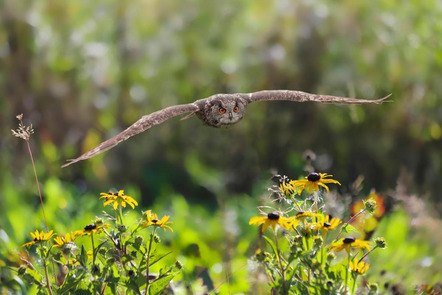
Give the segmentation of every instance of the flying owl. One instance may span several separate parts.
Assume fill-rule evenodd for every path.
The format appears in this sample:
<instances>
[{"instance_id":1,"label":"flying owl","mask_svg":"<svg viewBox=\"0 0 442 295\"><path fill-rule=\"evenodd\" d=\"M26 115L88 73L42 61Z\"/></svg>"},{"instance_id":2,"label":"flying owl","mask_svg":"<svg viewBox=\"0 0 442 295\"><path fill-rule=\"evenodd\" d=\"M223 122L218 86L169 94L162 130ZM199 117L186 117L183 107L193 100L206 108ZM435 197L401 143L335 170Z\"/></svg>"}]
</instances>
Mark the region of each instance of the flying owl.
<instances>
[{"instance_id":1,"label":"flying owl","mask_svg":"<svg viewBox=\"0 0 442 295\"><path fill-rule=\"evenodd\" d=\"M265 90L251 93L223 94L216 94L206 98L198 100L192 103L179 105L174 105L144 116L119 134L103 142L96 147L77 158L69 160L61 167L65 167L82 160L88 159L114 147L121 142L154 126L162 123L169 119L179 115L187 114L183 119L196 115L204 124L216 128L238 123L243 117L249 103L260 101L272 101L279 100L283 101L304 102L336 103L341 104L382 104L391 94L383 98L375 100L356 99L325 95L312 94L300 91L282 90Z\"/></svg>"}]
</instances>

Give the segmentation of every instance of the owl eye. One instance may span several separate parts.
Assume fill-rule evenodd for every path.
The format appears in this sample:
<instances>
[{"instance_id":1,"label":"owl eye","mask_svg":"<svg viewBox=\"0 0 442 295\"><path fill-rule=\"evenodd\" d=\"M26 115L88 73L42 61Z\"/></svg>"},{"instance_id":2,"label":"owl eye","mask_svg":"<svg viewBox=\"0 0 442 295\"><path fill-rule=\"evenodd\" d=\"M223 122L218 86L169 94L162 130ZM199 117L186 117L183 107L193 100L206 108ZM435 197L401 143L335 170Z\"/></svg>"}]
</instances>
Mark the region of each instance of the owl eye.
<instances>
[{"instance_id":1,"label":"owl eye","mask_svg":"<svg viewBox=\"0 0 442 295\"><path fill-rule=\"evenodd\" d=\"M235 106L233 110L234 112L238 112L239 111L239 107L237 106Z\"/></svg>"},{"instance_id":2,"label":"owl eye","mask_svg":"<svg viewBox=\"0 0 442 295\"><path fill-rule=\"evenodd\" d=\"M226 111L226 109L221 107L220 109L219 107L219 113L224 114Z\"/></svg>"}]
</instances>

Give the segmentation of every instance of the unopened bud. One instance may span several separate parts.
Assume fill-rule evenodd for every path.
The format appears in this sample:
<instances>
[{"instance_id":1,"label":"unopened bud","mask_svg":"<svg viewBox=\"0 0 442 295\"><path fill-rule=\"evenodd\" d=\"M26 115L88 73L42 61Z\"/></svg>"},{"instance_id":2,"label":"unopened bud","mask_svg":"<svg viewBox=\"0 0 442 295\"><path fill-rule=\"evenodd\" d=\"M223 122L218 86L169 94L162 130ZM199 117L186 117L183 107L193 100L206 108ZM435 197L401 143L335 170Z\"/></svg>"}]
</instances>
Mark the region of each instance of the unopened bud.
<instances>
[{"instance_id":1,"label":"unopened bud","mask_svg":"<svg viewBox=\"0 0 442 295\"><path fill-rule=\"evenodd\" d=\"M379 237L375 239L375 243L378 248L383 249L387 248L387 244L384 238L383 237Z\"/></svg>"},{"instance_id":2,"label":"unopened bud","mask_svg":"<svg viewBox=\"0 0 442 295\"><path fill-rule=\"evenodd\" d=\"M366 211L371 214L373 213L376 207L376 201L373 199L368 199L367 201L363 201L364 205L364 207L365 211Z\"/></svg>"},{"instance_id":3,"label":"unopened bud","mask_svg":"<svg viewBox=\"0 0 442 295\"><path fill-rule=\"evenodd\" d=\"M178 259L175 263L176 268L181 269L183 268L183 265Z\"/></svg>"}]
</instances>

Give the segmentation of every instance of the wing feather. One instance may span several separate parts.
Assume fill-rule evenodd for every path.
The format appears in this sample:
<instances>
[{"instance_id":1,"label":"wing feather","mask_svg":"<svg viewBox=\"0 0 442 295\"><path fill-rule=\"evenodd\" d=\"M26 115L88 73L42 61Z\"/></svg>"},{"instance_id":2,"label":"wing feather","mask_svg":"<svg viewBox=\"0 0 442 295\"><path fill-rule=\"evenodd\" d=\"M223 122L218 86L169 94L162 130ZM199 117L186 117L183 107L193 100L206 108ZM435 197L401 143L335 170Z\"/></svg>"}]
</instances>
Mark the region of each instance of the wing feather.
<instances>
[{"instance_id":1,"label":"wing feather","mask_svg":"<svg viewBox=\"0 0 442 295\"><path fill-rule=\"evenodd\" d=\"M152 127L156 125L160 124L169 119L176 116L187 113L194 113L200 110L196 104L192 103L191 104L187 104L171 106L166 108L144 116L129 127L117 135L103 142L96 147L77 158L68 160L68 163L62 165L63 168L82 160L88 159L97 155L112 148L122 142L135 135L147 130Z\"/></svg>"},{"instance_id":2,"label":"wing feather","mask_svg":"<svg viewBox=\"0 0 442 295\"><path fill-rule=\"evenodd\" d=\"M326 103L349 104L380 104L384 102L388 98L392 95L390 94L380 99L375 100L357 99L336 96L324 95L312 94L300 91L282 90L265 90L252 93L239 94L244 98L250 103L258 101L271 101L278 100L300 102L310 102L308 101Z\"/></svg>"}]
</instances>

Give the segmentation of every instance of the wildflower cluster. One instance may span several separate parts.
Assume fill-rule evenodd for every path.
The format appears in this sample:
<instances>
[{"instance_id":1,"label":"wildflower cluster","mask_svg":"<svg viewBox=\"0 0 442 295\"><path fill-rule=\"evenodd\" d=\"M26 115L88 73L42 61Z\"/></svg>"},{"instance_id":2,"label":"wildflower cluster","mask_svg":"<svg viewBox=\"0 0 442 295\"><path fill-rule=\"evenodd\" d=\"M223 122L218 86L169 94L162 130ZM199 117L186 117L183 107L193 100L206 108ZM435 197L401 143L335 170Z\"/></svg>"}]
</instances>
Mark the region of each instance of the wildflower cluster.
<instances>
[{"instance_id":1,"label":"wildflower cluster","mask_svg":"<svg viewBox=\"0 0 442 295\"><path fill-rule=\"evenodd\" d=\"M369 269L368 255L377 248L386 248L386 241L382 238L378 238L373 242L353 236L355 229L349 224L355 219L356 213L345 222L324 212L320 195L322 187L329 194L329 184L340 184L337 180L331 179L332 175L324 173L311 173L303 180L289 180L286 176L280 177L280 185L270 190L278 194L280 200L284 200L289 206L282 212L274 211L258 217L251 218L248 224L261 226L261 231L265 232L268 227L273 227L273 238L263 236L273 251L269 253L262 249L258 249L255 256L256 260L263 264L273 293L278 294L345 294L349 292L354 294L358 286L358 276L364 275ZM358 215L364 213L371 214L376 211L376 200L370 198L362 203L366 206L359 211ZM301 198L303 191L309 193L307 197ZM278 228L282 228L283 234L278 235ZM359 285L361 292L366 287Z\"/></svg>"},{"instance_id":2,"label":"wildflower cluster","mask_svg":"<svg viewBox=\"0 0 442 295\"><path fill-rule=\"evenodd\" d=\"M157 228L173 230L168 216L164 216L160 219L151 210L144 212L135 225L128 225L124 223L123 209L128 204L133 210L138 205L137 201L120 190L116 193L102 193L100 199L104 199L104 206L111 205L115 216L108 214L110 222L106 222L101 218L97 218L90 224L85 225L84 228L64 234L57 234L52 231L46 232L37 230L30 233L32 241L21 245L30 249L35 245L42 263L27 261L26 266L21 266L18 272L28 283L37 285L40 293L44 293L43 289L47 289L50 294L57 294L81 292L91 294L117 294L131 292L138 294L160 294L168 285L171 279L180 272L181 264L179 263L161 269L158 274L152 273L151 266L159 261L170 253L162 253L157 245L161 242L156 232ZM90 238L90 249L85 245ZM144 234L146 228L150 228L150 233ZM49 274L50 270L54 273L53 279Z\"/></svg>"}]
</instances>

